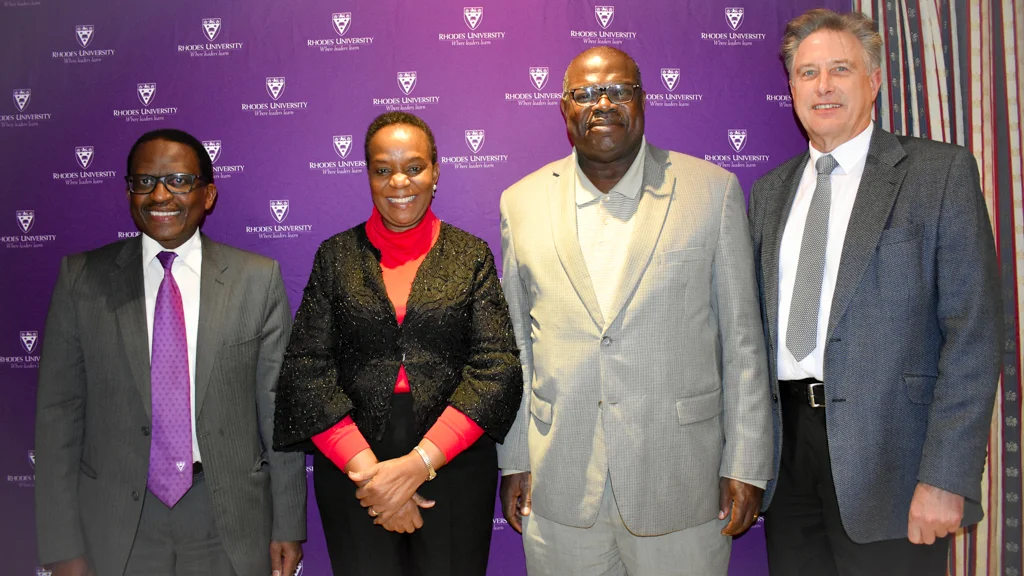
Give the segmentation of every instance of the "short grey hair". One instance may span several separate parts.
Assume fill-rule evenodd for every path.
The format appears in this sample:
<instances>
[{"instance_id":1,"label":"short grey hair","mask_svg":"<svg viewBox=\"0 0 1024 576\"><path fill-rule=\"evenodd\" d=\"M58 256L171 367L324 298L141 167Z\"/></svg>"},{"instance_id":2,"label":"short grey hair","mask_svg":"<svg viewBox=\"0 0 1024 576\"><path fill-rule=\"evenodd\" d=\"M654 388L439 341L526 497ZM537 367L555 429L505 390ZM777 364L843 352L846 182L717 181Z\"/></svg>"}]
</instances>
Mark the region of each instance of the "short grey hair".
<instances>
[{"instance_id":1,"label":"short grey hair","mask_svg":"<svg viewBox=\"0 0 1024 576\"><path fill-rule=\"evenodd\" d=\"M883 41L876 28L875 22L865 14L858 12L839 13L826 9L812 9L789 21L786 27L781 46L781 55L784 61L787 73L791 74L795 54L802 41L812 34L820 30L828 30L838 32L848 32L857 38L864 51L864 57L868 73L872 73L881 66Z\"/></svg>"},{"instance_id":2,"label":"short grey hair","mask_svg":"<svg viewBox=\"0 0 1024 576\"><path fill-rule=\"evenodd\" d=\"M637 84L643 85L640 69L635 60L627 53L617 48L602 45L600 46L589 48L580 53L575 56L567 67L563 79L563 97L569 92L568 79L568 72L574 63L586 54L593 51L602 51L609 52L620 55L626 58L628 62L632 65L635 71Z\"/></svg>"}]
</instances>

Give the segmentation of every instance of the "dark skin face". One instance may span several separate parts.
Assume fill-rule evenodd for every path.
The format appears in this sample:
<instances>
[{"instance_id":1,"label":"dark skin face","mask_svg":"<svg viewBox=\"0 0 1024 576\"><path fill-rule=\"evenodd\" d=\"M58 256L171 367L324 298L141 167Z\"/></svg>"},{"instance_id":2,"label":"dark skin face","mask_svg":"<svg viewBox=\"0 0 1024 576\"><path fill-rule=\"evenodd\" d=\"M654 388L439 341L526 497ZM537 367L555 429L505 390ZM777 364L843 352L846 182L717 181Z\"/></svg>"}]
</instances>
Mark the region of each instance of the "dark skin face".
<instances>
[{"instance_id":1,"label":"dark skin face","mask_svg":"<svg viewBox=\"0 0 1024 576\"><path fill-rule=\"evenodd\" d=\"M577 105L567 93L561 101L561 108L569 136L576 148L581 169L600 191L607 192L621 179L640 151L644 129L645 92L639 87L629 103L614 104L604 95L594 104L583 106ZM589 86L606 86L612 84L639 84L636 68L624 55L599 48L584 52L572 61L567 71L568 89Z\"/></svg>"},{"instance_id":2,"label":"dark skin face","mask_svg":"<svg viewBox=\"0 0 1024 576\"><path fill-rule=\"evenodd\" d=\"M129 193L126 187L132 218L139 230L156 241L166 249L171 250L183 244L194 235L207 211L212 208L217 195L216 185L196 180L191 192L183 195L171 194L162 183L157 183L152 192L144 195ZM132 174L146 174L158 177L178 173L199 174L199 164L194 150L187 145L160 139L143 143L136 151L131 170Z\"/></svg>"},{"instance_id":3,"label":"dark skin face","mask_svg":"<svg viewBox=\"0 0 1024 576\"><path fill-rule=\"evenodd\" d=\"M434 186L439 178L439 167L431 161L429 140L424 132L418 128L403 123L383 127L371 138L368 148L369 155L368 172L373 203L382 216L385 227L396 232L403 232L416 226L424 217L432 201Z\"/></svg>"}]
</instances>

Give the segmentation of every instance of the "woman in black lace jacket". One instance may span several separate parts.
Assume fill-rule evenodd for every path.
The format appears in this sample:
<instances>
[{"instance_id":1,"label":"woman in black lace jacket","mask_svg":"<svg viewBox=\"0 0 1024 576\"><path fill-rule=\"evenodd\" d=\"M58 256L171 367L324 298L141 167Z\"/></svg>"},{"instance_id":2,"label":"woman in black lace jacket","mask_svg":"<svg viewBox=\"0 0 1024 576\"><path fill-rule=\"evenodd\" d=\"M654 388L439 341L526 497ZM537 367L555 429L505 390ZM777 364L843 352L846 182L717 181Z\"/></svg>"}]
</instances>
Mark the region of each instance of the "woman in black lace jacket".
<instances>
[{"instance_id":1,"label":"woman in black lace jacket","mask_svg":"<svg viewBox=\"0 0 1024 576\"><path fill-rule=\"evenodd\" d=\"M495 442L502 441L516 415L522 392L522 375L512 327L490 250L482 240L438 220L430 209L439 172L436 148L430 128L418 117L404 113L386 113L369 126L364 145L374 208L368 221L321 243L296 318L280 375L276 400L275 449L314 451L314 485L334 574L425 575L485 574L488 554L497 477Z\"/></svg>"}]
</instances>

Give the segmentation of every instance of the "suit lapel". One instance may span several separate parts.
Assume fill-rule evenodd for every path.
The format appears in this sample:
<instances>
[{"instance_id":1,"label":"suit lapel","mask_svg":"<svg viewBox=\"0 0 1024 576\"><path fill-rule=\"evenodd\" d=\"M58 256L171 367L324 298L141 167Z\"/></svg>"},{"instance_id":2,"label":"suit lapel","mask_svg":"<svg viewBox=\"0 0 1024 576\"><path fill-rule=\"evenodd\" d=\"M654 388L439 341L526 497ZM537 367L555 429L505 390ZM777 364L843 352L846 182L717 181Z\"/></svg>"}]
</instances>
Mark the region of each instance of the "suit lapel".
<instances>
[{"instance_id":1,"label":"suit lapel","mask_svg":"<svg viewBox=\"0 0 1024 576\"><path fill-rule=\"evenodd\" d=\"M762 262L762 270L770 345L774 349L778 338L779 271L781 244L783 234L802 174L809 159L809 154L805 152L802 161L794 163L792 172L783 176L779 188L771 192L780 196L779 200L770 204L772 211L765 215L762 244L763 257Z\"/></svg>"},{"instance_id":2,"label":"suit lapel","mask_svg":"<svg viewBox=\"0 0 1024 576\"><path fill-rule=\"evenodd\" d=\"M668 158L665 152L649 145L645 147L645 161L641 197L633 226L632 238L629 240L626 258L608 318L608 325L615 320L635 290L650 262L664 224L674 191L677 185L676 178L667 176ZM681 180L678 184L681 188L690 183Z\"/></svg>"},{"instance_id":3,"label":"suit lapel","mask_svg":"<svg viewBox=\"0 0 1024 576\"><path fill-rule=\"evenodd\" d=\"M906 171L895 166L906 155L897 138L876 126L873 131L865 166L844 241L830 314L826 338L830 338L836 326L843 315L873 256L880 236L885 227Z\"/></svg>"},{"instance_id":4,"label":"suit lapel","mask_svg":"<svg viewBox=\"0 0 1024 576\"><path fill-rule=\"evenodd\" d=\"M149 341L146 310L143 269L141 258L141 238L126 242L115 261L115 269L111 276L111 287L114 300L115 312L121 336L121 344L127 357L132 378L138 387L147 415L151 417L151 391Z\"/></svg>"},{"instance_id":5,"label":"suit lapel","mask_svg":"<svg viewBox=\"0 0 1024 576\"><path fill-rule=\"evenodd\" d=\"M554 246L560 261L570 281L584 306L597 326L604 328L605 324L600 308L579 242L577 230L576 206L574 190L575 170L571 154L563 163L560 172L553 174L554 178L550 184L548 191L551 226Z\"/></svg>"},{"instance_id":6,"label":"suit lapel","mask_svg":"<svg viewBox=\"0 0 1024 576\"><path fill-rule=\"evenodd\" d=\"M195 402L196 418L201 413L202 405L209 387L212 369L223 339L223 332L221 327L225 325L228 306L228 290L225 271L229 268L221 253L218 244L201 234L202 250L202 259L200 285L200 298L199 321L196 348L195 375Z\"/></svg>"}]
</instances>

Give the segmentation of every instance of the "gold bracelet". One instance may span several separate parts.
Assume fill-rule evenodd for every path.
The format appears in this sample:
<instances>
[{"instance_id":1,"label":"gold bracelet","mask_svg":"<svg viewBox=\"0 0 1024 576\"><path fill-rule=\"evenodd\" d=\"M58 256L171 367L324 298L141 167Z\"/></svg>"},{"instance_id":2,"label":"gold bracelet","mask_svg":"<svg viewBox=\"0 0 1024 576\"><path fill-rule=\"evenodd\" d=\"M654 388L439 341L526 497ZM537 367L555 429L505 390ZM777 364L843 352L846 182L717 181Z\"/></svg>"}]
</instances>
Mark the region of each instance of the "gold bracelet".
<instances>
[{"instance_id":1,"label":"gold bracelet","mask_svg":"<svg viewBox=\"0 0 1024 576\"><path fill-rule=\"evenodd\" d=\"M431 481L436 477L436 473L432 465L431 460L427 453L419 445L414 446L414 450L418 453L421 458L427 469L428 474L427 481Z\"/></svg>"}]
</instances>

